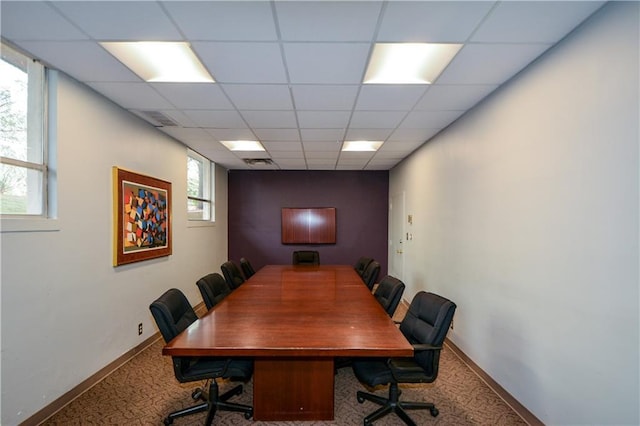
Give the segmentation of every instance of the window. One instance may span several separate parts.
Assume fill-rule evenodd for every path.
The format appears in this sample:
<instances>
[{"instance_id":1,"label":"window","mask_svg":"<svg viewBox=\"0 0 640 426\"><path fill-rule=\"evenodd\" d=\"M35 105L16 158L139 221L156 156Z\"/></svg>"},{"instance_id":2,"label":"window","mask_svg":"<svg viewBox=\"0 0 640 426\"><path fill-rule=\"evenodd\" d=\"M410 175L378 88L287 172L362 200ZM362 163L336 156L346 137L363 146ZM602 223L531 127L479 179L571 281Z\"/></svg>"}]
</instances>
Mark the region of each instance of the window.
<instances>
[{"instance_id":1,"label":"window","mask_svg":"<svg viewBox=\"0 0 640 426\"><path fill-rule=\"evenodd\" d=\"M189 150L188 152L187 171L188 219L195 221L214 221L214 207L213 202L214 198L213 194L214 182L212 170L215 166L211 161L193 151Z\"/></svg>"},{"instance_id":2,"label":"window","mask_svg":"<svg viewBox=\"0 0 640 426\"><path fill-rule=\"evenodd\" d=\"M47 187L46 183L47 169L46 159L47 155L45 124L45 70L42 65L1 43L0 78L0 213L4 216L12 215L47 216Z\"/></svg>"}]
</instances>

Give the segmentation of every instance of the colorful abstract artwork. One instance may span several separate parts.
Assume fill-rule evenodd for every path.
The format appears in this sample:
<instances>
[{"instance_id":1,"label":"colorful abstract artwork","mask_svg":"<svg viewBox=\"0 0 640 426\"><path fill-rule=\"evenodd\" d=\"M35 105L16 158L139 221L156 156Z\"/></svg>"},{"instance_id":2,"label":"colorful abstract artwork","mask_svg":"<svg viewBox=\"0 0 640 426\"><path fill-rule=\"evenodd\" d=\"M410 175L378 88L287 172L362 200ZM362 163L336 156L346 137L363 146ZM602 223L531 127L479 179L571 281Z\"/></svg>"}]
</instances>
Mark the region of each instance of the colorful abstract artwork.
<instances>
[{"instance_id":1,"label":"colorful abstract artwork","mask_svg":"<svg viewBox=\"0 0 640 426\"><path fill-rule=\"evenodd\" d=\"M114 167L114 195L116 199L115 213L116 235L114 242L114 266L170 255L171 251L171 216L170 212L171 202L171 183Z\"/></svg>"}]
</instances>

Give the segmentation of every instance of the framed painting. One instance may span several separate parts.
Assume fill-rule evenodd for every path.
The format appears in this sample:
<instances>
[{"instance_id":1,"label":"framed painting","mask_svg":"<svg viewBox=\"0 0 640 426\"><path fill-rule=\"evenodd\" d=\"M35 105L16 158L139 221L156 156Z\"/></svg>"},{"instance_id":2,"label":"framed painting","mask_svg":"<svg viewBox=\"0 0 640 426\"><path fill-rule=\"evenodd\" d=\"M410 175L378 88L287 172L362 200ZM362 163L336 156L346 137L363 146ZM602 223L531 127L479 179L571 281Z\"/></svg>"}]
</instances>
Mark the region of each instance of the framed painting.
<instances>
[{"instance_id":1,"label":"framed painting","mask_svg":"<svg viewBox=\"0 0 640 426\"><path fill-rule=\"evenodd\" d=\"M113 167L114 221L114 242L113 267L150 259L172 255L171 198L171 183L166 181L125 170L117 167Z\"/></svg>"}]
</instances>

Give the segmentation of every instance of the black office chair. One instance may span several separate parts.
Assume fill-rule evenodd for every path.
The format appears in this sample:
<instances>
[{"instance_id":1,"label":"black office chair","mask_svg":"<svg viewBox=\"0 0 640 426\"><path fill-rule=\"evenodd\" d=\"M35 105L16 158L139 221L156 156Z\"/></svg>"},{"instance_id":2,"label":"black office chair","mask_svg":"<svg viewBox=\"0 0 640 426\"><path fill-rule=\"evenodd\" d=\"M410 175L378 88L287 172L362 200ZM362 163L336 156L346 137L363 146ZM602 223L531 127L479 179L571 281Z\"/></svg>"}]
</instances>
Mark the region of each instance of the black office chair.
<instances>
[{"instance_id":1,"label":"black office chair","mask_svg":"<svg viewBox=\"0 0 640 426\"><path fill-rule=\"evenodd\" d=\"M245 279L248 279L255 274L255 271L251 264L246 258L242 257L240 260L240 266L245 277Z\"/></svg>"},{"instance_id":2,"label":"black office chair","mask_svg":"<svg viewBox=\"0 0 640 426\"><path fill-rule=\"evenodd\" d=\"M308 250L310 251L294 251L293 254L292 263L295 265L320 265L319 252L315 251Z\"/></svg>"},{"instance_id":3,"label":"black office chair","mask_svg":"<svg viewBox=\"0 0 640 426\"><path fill-rule=\"evenodd\" d=\"M240 270L235 263L231 261L227 261L221 265L221 269L223 273L225 279L230 288L234 290L238 287L245 282L245 280Z\"/></svg>"},{"instance_id":4,"label":"black office chair","mask_svg":"<svg viewBox=\"0 0 640 426\"><path fill-rule=\"evenodd\" d=\"M406 424L412 426L417 425L408 415L405 410L418 409L428 409L433 418L440 413L433 403L419 402L404 402L399 400L398 383L431 383L437 378L440 352L457 306L451 301L438 295L421 291L413 299L406 316L400 325L400 330L414 348L414 356L410 358L394 358L379 360L374 358L355 360L351 365L358 380L370 387L389 383L389 397L385 398L361 391L357 391L357 400L361 403L367 400L383 406L364 419L364 425L368 425L393 411Z\"/></svg>"},{"instance_id":5,"label":"black office chair","mask_svg":"<svg viewBox=\"0 0 640 426\"><path fill-rule=\"evenodd\" d=\"M394 277L387 275L381 280L373 293L374 296L383 307L390 317L393 317L405 289L405 284L400 280Z\"/></svg>"},{"instance_id":6,"label":"black office chair","mask_svg":"<svg viewBox=\"0 0 640 426\"><path fill-rule=\"evenodd\" d=\"M373 260L372 258L366 257L360 257L356 263L355 262L354 268L358 274L362 277L362 276L366 268Z\"/></svg>"},{"instance_id":7,"label":"black office chair","mask_svg":"<svg viewBox=\"0 0 640 426\"><path fill-rule=\"evenodd\" d=\"M211 380L208 392L197 389L192 393L193 399L201 399L206 402L197 405L170 413L164 420L165 425L171 425L175 418L204 411L208 412L205 425L211 425L216 411L220 410L242 412L247 420L253 416L253 407L245 405L226 402L231 397L242 393L242 384L220 395L216 379L221 378L246 381L250 379L253 372L253 361L248 359L234 359L215 357L172 357L175 376L180 383L204 380ZM163 337L165 342L169 342L198 319L196 314L183 293L179 290L174 288L167 291L150 305L150 310Z\"/></svg>"},{"instance_id":8,"label":"black office chair","mask_svg":"<svg viewBox=\"0 0 640 426\"><path fill-rule=\"evenodd\" d=\"M231 293L231 289L223 277L217 273L211 273L197 280L196 284L202 296L204 302L208 310L209 310Z\"/></svg>"},{"instance_id":9,"label":"black office chair","mask_svg":"<svg viewBox=\"0 0 640 426\"><path fill-rule=\"evenodd\" d=\"M362 278L363 282L368 286L369 290L372 290L377 279L378 278L381 267L380 263L374 260L369 263L369 264L364 271Z\"/></svg>"}]
</instances>

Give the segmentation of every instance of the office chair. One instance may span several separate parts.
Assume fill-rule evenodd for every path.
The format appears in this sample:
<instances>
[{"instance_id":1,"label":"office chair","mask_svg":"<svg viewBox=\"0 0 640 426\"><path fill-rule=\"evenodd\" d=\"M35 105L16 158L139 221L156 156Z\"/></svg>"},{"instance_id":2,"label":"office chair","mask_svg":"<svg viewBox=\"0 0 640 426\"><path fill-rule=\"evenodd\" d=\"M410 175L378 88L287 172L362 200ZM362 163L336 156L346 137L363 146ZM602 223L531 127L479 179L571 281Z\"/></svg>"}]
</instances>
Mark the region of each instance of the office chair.
<instances>
[{"instance_id":1,"label":"office chair","mask_svg":"<svg viewBox=\"0 0 640 426\"><path fill-rule=\"evenodd\" d=\"M366 257L360 257L356 263L355 262L354 268L358 274L361 278L366 268L373 260L372 258Z\"/></svg>"},{"instance_id":2,"label":"office chair","mask_svg":"<svg viewBox=\"0 0 640 426\"><path fill-rule=\"evenodd\" d=\"M408 415L406 410L417 409L428 409L434 418L440 413L433 403L400 401L398 383L431 383L437 378L440 352L457 306L451 301L438 295L421 291L413 299L406 316L400 324L400 330L414 348L414 358L394 358L378 360L373 358L354 360L352 364L353 371L359 381L370 387L389 383L389 396L385 398L361 391L357 391L357 401L362 404L366 399L382 406L363 420L365 426L386 415L393 412L406 424L412 426L417 425Z\"/></svg>"},{"instance_id":3,"label":"office chair","mask_svg":"<svg viewBox=\"0 0 640 426\"><path fill-rule=\"evenodd\" d=\"M370 290L372 290L375 283L378 277L381 267L379 262L372 260L366 268L362 276L363 281Z\"/></svg>"},{"instance_id":4,"label":"office chair","mask_svg":"<svg viewBox=\"0 0 640 426\"><path fill-rule=\"evenodd\" d=\"M208 310L209 310L231 293L231 289L223 277L217 273L211 273L197 280L196 284L202 296L204 302Z\"/></svg>"},{"instance_id":5,"label":"office chair","mask_svg":"<svg viewBox=\"0 0 640 426\"><path fill-rule=\"evenodd\" d=\"M381 280L373 293L374 296L382 306L390 317L393 317L405 289L405 284L400 280L394 277L387 275Z\"/></svg>"},{"instance_id":6,"label":"office chair","mask_svg":"<svg viewBox=\"0 0 640 426\"><path fill-rule=\"evenodd\" d=\"M295 265L320 265L319 255L319 251L294 251L293 256L292 263Z\"/></svg>"},{"instance_id":7,"label":"office chair","mask_svg":"<svg viewBox=\"0 0 640 426\"><path fill-rule=\"evenodd\" d=\"M221 269L227 283L232 290L233 291L246 281L245 280L240 270L235 263L231 261L227 261L221 265Z\"/></svg>"},{"instance_id":8,"label":"office chair","mask_svg":"<svg viewBox=\"0 0 640 426\"><path fill-rule=\"evenodd\" d=\"M163 421L165 425L171 425L175 418L204 411L208 412L205 425L211 425L216 411L220 410L242 412L247 420L253 416L253 407L245 405L226 402L231 397L242 393L242 384L220 395L216 379L222 378L246 381L250 379L253 372L253 361L248 359L232 359L217 357L172 357L175 376L180 383L204 380L211 380L208 392L197 389L192 393L193 399L201 399L206 402L197 405L170 413ZM169 342L198 319L196 314L183 293L179 290L174 288L167 291L150 305L150 310L165 342Z\"/></svg>"},{"instance_id":9,"label":"office chair","mask_svg":"<svg viewBox=\"0 0 640 426\"><path fill-rule=\"evenodd\" d=\"M245 279L248 279L255 274L255 271L251 264L246 258L242 257L240 260L240 266L245 277Z\"/></svg>"}]
</instances>

